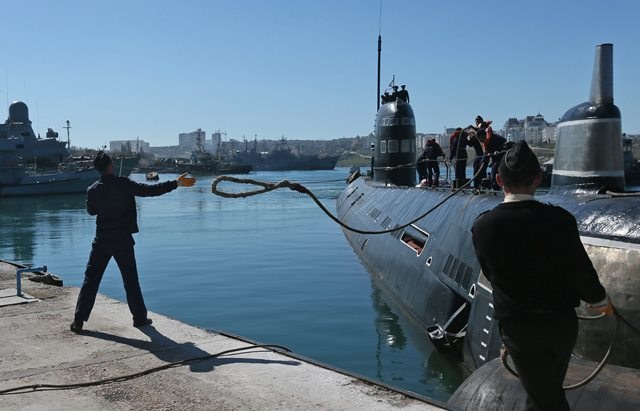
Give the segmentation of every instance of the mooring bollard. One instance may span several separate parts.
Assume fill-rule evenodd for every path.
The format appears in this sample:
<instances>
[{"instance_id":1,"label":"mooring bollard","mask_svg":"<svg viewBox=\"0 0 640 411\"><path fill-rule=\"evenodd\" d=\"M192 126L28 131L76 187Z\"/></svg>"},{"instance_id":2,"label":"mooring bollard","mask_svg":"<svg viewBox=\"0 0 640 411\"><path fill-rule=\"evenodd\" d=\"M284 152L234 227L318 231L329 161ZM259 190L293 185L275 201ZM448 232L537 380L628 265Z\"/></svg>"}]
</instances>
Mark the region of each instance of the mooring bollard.
<instances>
[{"instance_id":1,"label":"mooring bollard","mask_svg":"<svg viewBox=\"0 0 640 411\"><path fill-rule=\"evenodd\" d=\"M31 272L46 272L47 270L47 266L44 266L40 267L30 267L18 269L16 272L16 282L17 280L16 286L17 296L22 296L21 285L21 279L22 273Z\"/></svg>"}]
</instances>

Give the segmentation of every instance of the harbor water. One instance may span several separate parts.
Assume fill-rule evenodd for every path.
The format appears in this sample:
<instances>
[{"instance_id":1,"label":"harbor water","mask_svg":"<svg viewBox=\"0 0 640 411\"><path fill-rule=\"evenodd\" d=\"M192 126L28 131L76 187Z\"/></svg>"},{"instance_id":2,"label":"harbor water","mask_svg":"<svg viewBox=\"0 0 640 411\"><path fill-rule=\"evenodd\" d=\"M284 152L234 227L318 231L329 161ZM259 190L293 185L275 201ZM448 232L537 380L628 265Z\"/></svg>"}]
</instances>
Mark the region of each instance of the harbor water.
<instances>
[{"instance_id":1,"label":"harbor water","mask_svg":"<svg viewBox=\"0 0 640 411\"><path fill-rule=\"evenodd\" d=\"M140 278L148 309L203 328L229 331L261 342L285 345L300 354L437 400L446 400L466 375L455 360L441 355L429 343L427 337L397 310L389 306L346 241L340 228L326 217L305 195L283 190L245 199L222 199L211 194L212 177L200 179L194 188L183 188L158 198L137 199L140 231L135 237ZM0 198L0 258L30 264L47 265L50 271L62 275L65 285L80 286L95 227L95 219L86 213L84 195L69 195L31 198ZM285 179L305 183L332 211L349 169L337 169L330 171L298 172L258 172L251 175L254 179L270 181ZM99 291L124 302L124 292L116 263L111 261ZM132 179L143 182L145 176L133 174ZM177 176L161 175L161 181Z\"/></svg>"}]
</instances>

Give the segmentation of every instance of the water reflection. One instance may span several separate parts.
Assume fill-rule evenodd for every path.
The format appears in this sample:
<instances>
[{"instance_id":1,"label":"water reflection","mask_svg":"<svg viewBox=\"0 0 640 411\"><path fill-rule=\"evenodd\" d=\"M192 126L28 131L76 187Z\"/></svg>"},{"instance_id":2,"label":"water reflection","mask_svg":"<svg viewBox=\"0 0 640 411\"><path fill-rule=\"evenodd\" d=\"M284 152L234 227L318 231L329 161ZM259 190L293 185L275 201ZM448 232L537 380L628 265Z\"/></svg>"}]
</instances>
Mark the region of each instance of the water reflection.
<instances>
[{"instance_id":1,"label":"water reflection","mask_svg":"<svg viewBox=\"0 0 640 411\"><path fill-rule=\"evenodd\" d=\"M405 366L400 352L412 347L422 354L421 357L425 359L422 365L420 374L414 377L424 386L434 388L435 392L429 392L428 395L434 398L444 399L460 385L468 375L468 373L454 355L443 354L435 349L424 332L410 321L400 310L387 303L381 290L372 281L372 291L371 298L376 315L375 320L375 326L378 338L376 355L377 371L377 378L383 382L396 383L407 378Z\"/></svg>"},{"instance_id":2,"label":"water reflection","mask_svg":"<svg viewBox=\"0 0 640 411\"><path fill-rule=\"evenodd\" d=\"M68 225L74 223L70 217L70 213L84 212L85 202L83 195L62 195L60 196L4 198L0 202L0 247L3 257L11 260L29 264L33 263L36 248L44 243L54 250L59 250L64 246L60 239L69 234Z\"/></svg>"},{"instance_id":3,"label":"water reflection","mask_svg":"<svg viewBox=\"0 0 640 411\"><path fill-rule=\"evenodd\" d=\"M371 288L371 279L339 229L304 195L286 190L240 200L226 200L213 196L210 191L211 178L200 178L193 190L181 190L156 198L137 199L140 230L136 253L148 309L204 328L226 329L249 338L286 345L303 355L433 398L446 400L462 379L459 365L435 351L425 335L375 287ZM86 214L84 194L79 195L0 199L0 258L47 265L69 285L80 285L95 229L95 218ZM344 189L343 178L348 170L291 173L259 172L252 177L265 181L305 181L329 209L334 210L336 196ZM116 265L111 263L99 290L112 298L124 300L124 292ZM132 175L133 180L144 181L144 175ZM230 191L247 187L229 186ZM174 176L162 175L163 180Z\"/></svg>"}]
</instances>

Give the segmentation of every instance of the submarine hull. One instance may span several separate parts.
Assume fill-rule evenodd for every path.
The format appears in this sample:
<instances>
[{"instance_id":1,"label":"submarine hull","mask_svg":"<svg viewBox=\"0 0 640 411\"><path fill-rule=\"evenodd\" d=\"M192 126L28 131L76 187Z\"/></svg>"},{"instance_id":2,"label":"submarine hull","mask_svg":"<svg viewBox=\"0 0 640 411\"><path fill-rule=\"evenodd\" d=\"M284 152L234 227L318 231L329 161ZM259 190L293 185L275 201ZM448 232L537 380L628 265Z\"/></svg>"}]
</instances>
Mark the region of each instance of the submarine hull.
<instances>
[{"instance_id":1,"label":"submarine hull","mask_svg":"<svg viewBox=\"0 0 640 411\"><path fill-rule=\"evenodd\" d=\"M477 195L465 190L412 226L383 235L364 235L345 230L346 238L384 294L427 334L435 325L453 334L465 332L461 349L465 365L473 370L498 357L502 342L494 319L491 285L482 274L474 252L470 230L478 215L498 205L504 198L497 192ZM566 208L576 217L583 243L604 285L621 314L636 325L640 322L640 197L615 197L575 191L570 194L565 190L539 196L539 200ZM366 230L381 230L393 228L412 220L444 199L451 191L386 185L359 177L343 191L337 202L338 217L348 225ZM612 326L609 320L582 322L575 353L590 360L599 360L610 342ZM610 362L628 367L640 368L640 359L636 354L640 348L640 336L621 326Z\"/></svg>"},{"instance_id":2,"label":"submarine hull","mask_svg":"<svg viewBox=\"0 0 640 411\"><path fill-rule=\"evenodd\" d=\"M527 409L527 395L518 379L510 374L502 365L500 360L493 360L473 374L457 389L447 403L448 408L455 411L462 410L510 410L515 411ZM640 405L640 392L637 387L640 382L640 371L628 368L610 365L604 368L601 374L594 380L582 388L566 391L568 404L572 410L588 410L613 411L638 409ZM585 361L573 358L568 369L566 383L572 384L580 380L593 371L594 365Z\"/></svg>"}]
</instances>

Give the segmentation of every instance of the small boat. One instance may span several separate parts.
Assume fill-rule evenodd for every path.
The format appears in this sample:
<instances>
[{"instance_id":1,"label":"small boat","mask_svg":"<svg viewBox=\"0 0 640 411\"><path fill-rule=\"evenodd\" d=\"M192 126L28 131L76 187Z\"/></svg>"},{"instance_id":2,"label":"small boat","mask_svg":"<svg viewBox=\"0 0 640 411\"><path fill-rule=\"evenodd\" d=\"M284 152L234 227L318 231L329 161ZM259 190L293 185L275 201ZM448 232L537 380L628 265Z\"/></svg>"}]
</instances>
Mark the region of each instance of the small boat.
<instances>
[{"instance_id":1,"label":"small boat","mask_svg":"<svg viewBox=\"0 0 640 411\"><path fill-rule=\"evenodd\" d=\"M157 181L159 180L159 176L158 172L154 171L149 171L151 172L146 173L146 180L151 181Z\"/></svg>"}]
</instances>

